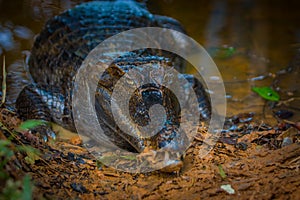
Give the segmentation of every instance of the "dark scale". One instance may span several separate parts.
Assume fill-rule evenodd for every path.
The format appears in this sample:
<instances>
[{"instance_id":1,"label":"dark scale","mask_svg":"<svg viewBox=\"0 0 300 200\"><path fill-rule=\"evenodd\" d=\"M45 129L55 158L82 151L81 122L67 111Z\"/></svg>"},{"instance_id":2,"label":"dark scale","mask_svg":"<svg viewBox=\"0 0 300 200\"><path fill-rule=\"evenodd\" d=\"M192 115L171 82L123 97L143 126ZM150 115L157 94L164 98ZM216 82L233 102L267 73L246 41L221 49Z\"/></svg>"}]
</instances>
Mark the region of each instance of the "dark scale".
<instances>
[{"instance_id":1,"label":"dark scale","mask_svg":"<svg viewBox=\"0 0 300 200\"><path fill-rule=\"evenodd\" d=\"M90 51L105 39L113 35L129 29L141 27L162 27L184 32L180 24L174 19L149 13L144 5L133 1L95 1L79 5L49 20L37 38L31 50L31 55L29 61L29 71L34 82L23 89L18 98L16 104L18 112L23 119L42 119L54 122L72 131L76 131L74 126L71 107L71 98L73 87L73 79L82 62ZM96 93L96 109L100 124L112 141L122 148L139 152L143 151L144 144L142 139L125 134L115 124L110 109L109 101L115 84L128 70L144 64L151 63L172 67L180 70L179 59L170 53L146 49L129 53L115 60L113 64L109 67L100 79ZM153 138L155 144L158 148L165 147L176 149L180 141L176 141L176 130L180 123L180 106L174 94L166 88L154 84L150 84L137 89L130 101L130 115L137 124L142 125L149 123L149 108L156 103L165 106L167 118L164 128ZM208 120L210 116L210 104L201 83L191 75L183 75L193 87L199 102L199 108L202 120Z\"/></svg>"}]
</instances>

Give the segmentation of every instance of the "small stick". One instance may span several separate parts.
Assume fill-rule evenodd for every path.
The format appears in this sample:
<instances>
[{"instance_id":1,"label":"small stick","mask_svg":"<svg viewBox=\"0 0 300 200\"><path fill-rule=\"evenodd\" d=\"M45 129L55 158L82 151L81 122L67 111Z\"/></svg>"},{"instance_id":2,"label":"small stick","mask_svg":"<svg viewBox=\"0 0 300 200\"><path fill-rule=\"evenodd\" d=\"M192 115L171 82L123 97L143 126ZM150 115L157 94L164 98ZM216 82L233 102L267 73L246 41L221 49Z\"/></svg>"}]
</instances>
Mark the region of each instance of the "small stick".
<instances>
[{"instance_id":1,"label":"small stick","mask_svg":"<svg viewBox=\"0 0 300 200\"><path fill-rule=\"evenodd\" d=\"M5 103L6 97L6 71L5 60L5 56L3 56L3 70L2 74L3 72L2 87L2 101L0 106L1 106Z\"/></svg>"}]
</instances>

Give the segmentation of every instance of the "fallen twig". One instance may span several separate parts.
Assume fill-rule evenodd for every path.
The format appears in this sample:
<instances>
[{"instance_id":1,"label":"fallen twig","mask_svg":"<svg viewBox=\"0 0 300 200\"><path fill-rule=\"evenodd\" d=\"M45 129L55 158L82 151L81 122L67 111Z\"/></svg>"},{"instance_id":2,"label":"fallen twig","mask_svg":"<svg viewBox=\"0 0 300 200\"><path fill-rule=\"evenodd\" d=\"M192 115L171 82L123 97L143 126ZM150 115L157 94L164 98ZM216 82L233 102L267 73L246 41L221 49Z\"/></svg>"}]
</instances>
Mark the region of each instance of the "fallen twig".
<instances>
[{"instance_id":1,"label":"fallen twig","mask_svg":"<svg viewBox=\"0 0 300 200\"><path fill-rule=\"evenodd\" d=\"M2 78L2 101L0 106L1 106L5 103L6 97L6 71L5 56L3 56L3 63Z\"/></svg>"}]
</instances>

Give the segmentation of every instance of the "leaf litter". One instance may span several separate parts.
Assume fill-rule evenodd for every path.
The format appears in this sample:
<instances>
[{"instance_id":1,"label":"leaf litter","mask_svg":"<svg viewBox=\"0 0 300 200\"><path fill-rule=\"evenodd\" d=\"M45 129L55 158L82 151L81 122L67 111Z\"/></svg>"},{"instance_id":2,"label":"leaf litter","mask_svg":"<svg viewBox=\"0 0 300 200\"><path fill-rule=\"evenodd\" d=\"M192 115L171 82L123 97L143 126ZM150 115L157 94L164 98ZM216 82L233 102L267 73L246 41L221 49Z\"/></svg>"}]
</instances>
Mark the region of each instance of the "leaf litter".
<instances>
[{"instance_id":1,"label":"leaf litter","mask_svg":"<svg viewBox=\"0 0 300 200\"><path fill-rule=\"evenodd\" d=\"M17 146L24 144L30 144L36 151L32 149L32 155L18 153L15 158L21 167L17 168L11 163L7 163L7 169L12 176L17 176L21 173L30 175L34 184L33 195L34 199L64 199L153 199L190 199L209 198L218 199L225 198L242 199L257 198L262 199L279 198L286 198L297 199L300 195L299 187L300 183L300 141L299 130L294 128L293 132L289 133L290 123L282 122L276 126L271 127L261 122L253 121L255 113L244 113L227 119L220 139L216 144L213 150L206 156L201 158L198 153L202 146L206 129L201 129L187 151L181 171L177 173L169 173L158 171L142 174L133 174L117 171L98 162L79 142L72 145L71 139L74 135L70 136L69 141L65 135L63 140L59 138L53 143L38 142L21 134L16 133L16 138L12 138L12 142ZM5 137L9 137L8 130L13 131L20 126L20 122L15 115L0 108L0 120L7 129L1 128L1 132ZM293 143L282 147L283 139L287 136L291 137ZM245 148L240 148L241 144L246 144Z\"/></svg>"}]
</instances>

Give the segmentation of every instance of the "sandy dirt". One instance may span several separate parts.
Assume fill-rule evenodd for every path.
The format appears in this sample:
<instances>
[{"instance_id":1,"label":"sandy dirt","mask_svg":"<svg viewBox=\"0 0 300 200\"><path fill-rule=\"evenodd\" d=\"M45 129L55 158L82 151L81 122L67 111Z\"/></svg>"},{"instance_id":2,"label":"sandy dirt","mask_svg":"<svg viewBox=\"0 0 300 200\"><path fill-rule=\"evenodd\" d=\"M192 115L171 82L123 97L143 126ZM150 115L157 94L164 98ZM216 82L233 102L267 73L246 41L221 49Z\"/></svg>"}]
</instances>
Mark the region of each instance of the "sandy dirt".
<instances>
[{"instance_id":1,"label":"sandy dirt","mask_svg":"<svg viewBox=\"0 0 300 200\"><path fill-rule=\"evenodd\" d=\"M199 150L202 146L200 131L191 146L187 151L182 169L176 173L167 173L159 171L143 174L132 174L118 171L104 166L100 163L80 145L81 141L79 137L73 134L68 137L64 136L57 140L46 144L39 141L35 136L28 133L18 134L17 139L13 140L16 146L21 143L33 146L41 151L42 155L31 165L24 161L25 155L20 153L16 155L15 159L9 162L6 167L11 176L17 179L27 173L31 175L34 186L34 199L41 199L160 199L202 199L206 198L219 199L300 199L300 174L299 170L300 164L300 144L299 129L292 135L286 131L293 127L289 124L280 123L275 128L250 120L246 122L236 119L242 119L246 115L240 115L227 120L227 126L237 125L238 129L224 133L211 152L202 159L199 155ZM6 109L1 109L1 122L12 131L21 122L13 113L9 113ZM283 144L283 140L287 133L294 143ZM2 140L10 135L2 127L1 136ZM21 169L16 169L16 160ZM230 189L222 189L226 184Z\"/></svg>"}]
</instances>

